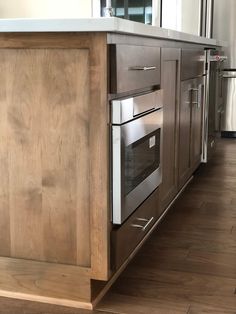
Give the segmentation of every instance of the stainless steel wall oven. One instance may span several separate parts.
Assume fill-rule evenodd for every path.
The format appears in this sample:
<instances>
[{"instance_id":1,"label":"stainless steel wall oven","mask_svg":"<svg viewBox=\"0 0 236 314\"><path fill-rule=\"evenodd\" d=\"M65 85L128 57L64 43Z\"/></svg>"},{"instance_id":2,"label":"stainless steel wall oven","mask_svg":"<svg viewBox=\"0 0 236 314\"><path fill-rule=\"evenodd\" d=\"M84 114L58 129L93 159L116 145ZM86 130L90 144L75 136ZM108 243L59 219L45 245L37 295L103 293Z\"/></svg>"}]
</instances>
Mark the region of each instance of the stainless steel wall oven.
<instances>
[{"instance_id":1,"label":"stainless steel wall oven","mask_svg":"<svg viewBox=\"0 0 236 314\"><path fill-rule=\"evenodd\" d=\"M160 184L162 180L162 126L163 122L162 97L162 91L158 90L137 96L111 101L112 127L112 220L114 224L122 224L137 208Z\"/></svg>"}]
</instances>

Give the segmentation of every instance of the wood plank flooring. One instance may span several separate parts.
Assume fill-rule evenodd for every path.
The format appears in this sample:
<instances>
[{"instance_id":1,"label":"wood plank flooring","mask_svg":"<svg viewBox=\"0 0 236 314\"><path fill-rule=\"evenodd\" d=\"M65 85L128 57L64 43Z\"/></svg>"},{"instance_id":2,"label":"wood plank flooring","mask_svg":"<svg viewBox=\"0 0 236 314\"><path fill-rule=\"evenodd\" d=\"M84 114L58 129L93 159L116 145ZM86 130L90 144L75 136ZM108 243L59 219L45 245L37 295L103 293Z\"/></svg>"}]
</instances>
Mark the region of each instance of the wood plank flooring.
<instances>
[{"instance_id":1,"label":"wood plank flooring","mask_svg":"<svg viewBox=\"0 0 236 314\"><path fill-rule=\"evenodd\" d=\"M219 140L217 151L213 160L208 165L202 165L196 174L192 182L168 214L164 220L97 307L93 313L100 314L147 314L151 313L160 314L195 314L199 313L208 314L236 314L236 140ZM0 298L0 314L88 314L92 312L36 303Z\"/></svg>"}]
</instances>

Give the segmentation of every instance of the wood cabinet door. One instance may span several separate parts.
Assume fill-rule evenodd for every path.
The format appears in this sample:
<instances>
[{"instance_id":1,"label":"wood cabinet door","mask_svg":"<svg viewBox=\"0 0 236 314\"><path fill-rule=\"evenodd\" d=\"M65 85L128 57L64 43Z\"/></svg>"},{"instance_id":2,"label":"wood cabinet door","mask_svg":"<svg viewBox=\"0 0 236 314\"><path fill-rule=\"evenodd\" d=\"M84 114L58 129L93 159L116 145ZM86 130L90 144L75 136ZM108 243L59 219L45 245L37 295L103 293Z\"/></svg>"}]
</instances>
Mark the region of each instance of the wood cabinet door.
<instances>
[{"instance_id":1,"label":"wood cabinet door","mask_svg":"<svg viewBox=\"0 0 236 314\"><path fill-rule=\"evenodd\" d=\"M162 164L163 168L163 178L161 188L161 205L163 210L165 209L177 193L177 175L178 139L178 130L177 126L178 124L179 88L180 76L179 78L180 56L180 49L166 48L162 50L162 72L161 87L163 90L163 101L164 105L163 110L163 160Z\"/></svg>"},{"instance_id":2,"label":"wood cabinet door","mask_svg":"<svg viewBox=\"0 0 236 314\"><path fill-rule=\"evenodd\" d=\"M193 84L193 80L187 80L182 82L181 83L180 111L179 118L179 189L183 186L191 175L191 163L190 159L191 145L191 100L192 90L194 86Z\"/></svg>"},{"instance_id":3,"label":"wood cabinet door","mask_svg":"<svg viewBox=\"0 0 236 314\"><path fill-rule=\"evenodd\" d=\"M191 168L192 172L196 170L196 169L199 165L201 161L202 145L202 113L204 97L204 84L203 79L195 79L194 82L194 87L192 91L192 102L191 123Z\"/></svg>"}]
</instances>

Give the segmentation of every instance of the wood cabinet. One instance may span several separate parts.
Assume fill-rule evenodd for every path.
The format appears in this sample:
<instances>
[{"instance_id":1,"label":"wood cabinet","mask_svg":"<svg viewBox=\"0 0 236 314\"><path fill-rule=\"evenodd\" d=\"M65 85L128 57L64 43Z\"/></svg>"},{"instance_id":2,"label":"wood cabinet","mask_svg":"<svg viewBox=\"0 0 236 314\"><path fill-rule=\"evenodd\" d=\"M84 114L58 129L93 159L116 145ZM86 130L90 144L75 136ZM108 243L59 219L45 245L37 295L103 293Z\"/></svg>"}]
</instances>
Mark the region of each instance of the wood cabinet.
<instances>
[{"instance_id":1,"label":"wood cabinet","mask_svg":"<svg viewBox=\"0 0 236 314\"><path fill-rule=\"evenodd\" d=\"M191 90L193 87L193 80L188 80L181 83L181 97L180 101L179 122L179 166L178 168L179 172L178 177L179 175L179 187L183 186L191 174L190 169L190 156L191 134Z\"/></svg>"},{"instance_id":2,"label":"wood cabinet","mask_svg":"<svg viewBox=\"0 0 236 314\"><path fill-rule=\"evenodd\" d=\"M76 305L91 307L91 279L108 280L110 267L109 256L110 241L109 192L109 136L107 96L107 39L105 33L90 34L37 33L33 34L0 34L0 80L1 84L0 99L0 174L1 178L0 193L0 273L1 279L0 294L14 296L14 291L19 296L26 299L70 305L76 300Z\"/></svg>"},{"instance_id":3,"label":"wood cabinet","mask_svg":"<svg viewBox=\"0 0 236 314\"><path fill-rule=\"evenodd\" d=\"M195 78L197 79L192 79L181 82L181 91L179 119L179 188L181 188L186 182L199 165L201 161L201 156L202 148L201 144L202 134L202 112L204 97L204 87L203 78Z\"/></svg>"},{"instance_id":4,"label":"wood cabinet","mask_svg":"<svg viewBox=\"0 0 236 314\"><path fill-rule=\"evenodd\" d=\"M152 46L151 47L151 43L147 45L117 44L113 44L109 45L110 65L110 94L116 94L125 93L137 90L148 88L152 86L157 86L160 82L160 47ZM150 67L153 70L140 70L144 64L146 68Z\"/></svg>"},{"instance_id":5,"label":"wood cabinet","mask_svg":"<svg viewBox=\"0 0 236 314\"><path fill-rule=\"evenodd\" d=\"M99 294L95 281L100 281L101 286L113 276L110 259L113 249L115 266L122 268L134 254L153 229L161 215L200 162L201 152L201 114L204 87L201 79L180 81L181 46L187 44L142 37L117 34L109 34L105 33L20 33L14 34L8 33L0 35L0 144L0 174L1 178L0 193L0 295L52 303L91 308L95 293ZM109 91L113 93L139 89L145 81L144 92L150 84L159 88L159 83L164 91L163 165L163 183L118 230L111 225L110 142L110 128ZM111 78L119 83L118 88L113 90L114 82L110 82L109 62L111 63L108 44L118 44L116 73ZM140 65L141 61L152 71L145 69L135 74L132 69ZM129 225L146 222L146 227L137 229ZM160 52L162 57L161 78L159 58ZM152 50L152 58L147 58L147 53ZM146 79L151 72L150 82ZM113 243L114 247L110 245L111 235ZM131 66L131 72L127 75L127 71ZM158 206L161 194L161 207ZM125 83L128 78L130 86ZM134 83L137 77L139 83Z\"/></svg>"},{"instance_id":6,"label":"wood cabinet","mask_svg":"<svg viewBox=\"0 0 236 314\"><path fill-rule=\"evenodd\" d=\"M204 78L199 78L194 80L194 93L195 95L193 96L191 110L192 108L191 117L191 142L190 163L191 171L194 172L199 165L201 161L202 149L202 119L203 113L204 91Z\"/></svg>"},{"instance_id":7,"label":"wood cabinet","mask_svg":"<svg viewBox=\"0 0 236 314\"><path fill-rule=\"evenodd\" d=\"M162 48L161 87L163 91L163 157L162 166L163 176L161 188L161 206L163 210L167 207L177 193L178 157L178 121L179 99L180 68L180 49L168 48Z\"/></svg>"}]
</instances>

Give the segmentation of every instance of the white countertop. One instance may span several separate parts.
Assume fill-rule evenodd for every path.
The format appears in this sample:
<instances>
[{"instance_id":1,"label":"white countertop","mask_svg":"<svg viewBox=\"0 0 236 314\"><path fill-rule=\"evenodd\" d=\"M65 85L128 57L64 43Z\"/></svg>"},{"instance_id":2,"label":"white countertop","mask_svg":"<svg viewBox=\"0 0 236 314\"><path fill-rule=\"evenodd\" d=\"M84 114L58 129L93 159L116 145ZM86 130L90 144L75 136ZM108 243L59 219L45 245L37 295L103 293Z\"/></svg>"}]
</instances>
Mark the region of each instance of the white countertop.
<instances>
[{"instance_id":1,"label":"white countertop","mask_svg":"<svg viewBox=\"0 0 236 314\"><path fill-rule=\"evenodd\" d=\"M209 39L189 34L166 29L161 28L118 18L113 17L111 18L89 18L67 19L0 19L0 32L76 32L107 32L118 33L142 36L179 41L195 43L216 46L225 46L226 42L221 42L214 39Z\"/></svg>"}]
</instances>

